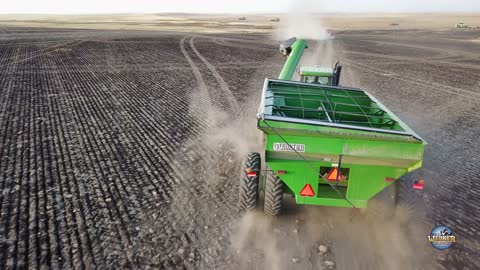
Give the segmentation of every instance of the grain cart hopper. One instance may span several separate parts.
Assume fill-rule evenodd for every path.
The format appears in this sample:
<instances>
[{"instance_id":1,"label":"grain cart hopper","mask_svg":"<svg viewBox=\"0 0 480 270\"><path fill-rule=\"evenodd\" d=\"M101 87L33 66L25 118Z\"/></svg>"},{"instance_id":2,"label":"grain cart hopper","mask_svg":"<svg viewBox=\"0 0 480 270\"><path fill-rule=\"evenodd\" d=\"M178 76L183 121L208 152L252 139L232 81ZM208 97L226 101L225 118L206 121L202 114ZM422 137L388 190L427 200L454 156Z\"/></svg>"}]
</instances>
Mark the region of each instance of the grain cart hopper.
<instances>
[{"instance_id":1,"label":"grain cart hopper","mask_svg":"<svg viewBox=\"0 0 480 270\"><path fill-rule=\"evenodd\" d=\"M278 214L282 207L283 194L290 194L298 204L361 208L366 208L369 200L391 185L397 185L401 194L423 188L423 180L417 182L402 180L402 176L422 166L425 141L376 99L362 89L339 86L341 67L337 63L333 69L314 67L299 68L300 81L291 81L304 50L307 46L306 41L301 39L289 39L280 49L287 59L278 79L265 79L262 98L257 118L257 126L265 135L264 169L261 164L261 153L249 153L242 164L239 193L239 207L243 210L253 209L257 205L259 193L263 191L265 196L264 205L265 212L272 215Z\"/></svg>"}]
</instances>

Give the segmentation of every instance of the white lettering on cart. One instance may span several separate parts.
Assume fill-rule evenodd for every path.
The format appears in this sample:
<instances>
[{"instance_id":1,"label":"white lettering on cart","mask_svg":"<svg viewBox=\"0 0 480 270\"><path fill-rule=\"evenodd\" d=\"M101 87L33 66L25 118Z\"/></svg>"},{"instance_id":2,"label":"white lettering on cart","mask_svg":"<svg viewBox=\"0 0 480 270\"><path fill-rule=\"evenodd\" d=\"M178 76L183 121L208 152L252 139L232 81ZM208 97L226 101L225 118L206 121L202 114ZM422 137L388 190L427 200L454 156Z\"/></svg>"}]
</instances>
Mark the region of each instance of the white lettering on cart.
<instances>
[{"instance_id":1,"label":"white lettering on cart","mask_svg":"<svg viewBox=\"0 0 480 270\"><path fill-rule=\"evenodd\" d=\"M291 144L281 143L274 143L273 148L274 151L284 151L295 152L291 149L294 148L293 149L298 152L305 152L305 145L303 144L297 144L289 143Z\"/></svg>"}]
</instances>

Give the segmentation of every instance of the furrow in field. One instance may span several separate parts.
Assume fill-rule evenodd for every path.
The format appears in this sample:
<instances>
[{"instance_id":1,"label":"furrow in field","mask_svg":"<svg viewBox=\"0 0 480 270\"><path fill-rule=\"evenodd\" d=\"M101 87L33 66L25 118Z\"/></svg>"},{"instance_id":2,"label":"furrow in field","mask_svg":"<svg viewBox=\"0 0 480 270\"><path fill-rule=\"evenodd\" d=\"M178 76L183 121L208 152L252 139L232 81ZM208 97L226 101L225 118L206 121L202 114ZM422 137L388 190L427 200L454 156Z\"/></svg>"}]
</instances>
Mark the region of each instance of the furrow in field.
<instances>
[{"instance_id":1,"label":"furrow in field","mask_svg":"<svg viewBox=\"0 0 480 270\"><path fill-rule=\"evenodd\" d=\"M129 232L126 231L125 218L132 219L132 215L127 204L136 203L123 200L121 198L129 198L129 192L122 183L118 184L118 180L110 183L113 179L118 179L120 176L116 166L111 166L107 167L105 162L109 162L107 157L112 150L112 146L106 146L103 138L98 139L98 130L105 130L101 118L95 108L102 108L102 102L99 103L98 97L92 100L88 98L91 94L83 91L88 91L96 86L81 84L77 86L64 83L69 90L69 102L73 102L71 107L75 108L76 119L81 127L81 133L89 135L87 136L81 136L83 143L87 148L86 154L97 177L87 179L98 183L97 196L97 202L101 209L98 210L104 213L107 210L109 218L104 215L99 217L108 228L111 222L119 218L120 224L115 226L119 234L104 240L116 242L117 237L128 240L123 244L127 244L130 240ZM92 107L88 114L96 118L91 118L87 115L85 109ZM115 256L119 251L114 252L109 256ZM113 212L107 206L107 205L113 206ZM112 231L104 234L106 238ZM91 119L87 123L82 119ZM95 153L97 148L101 153ZM106 172L112 177L107 177ZM99 123L94 119L100 119ZM95 82L95 79L90 80ZM101 126L96 126L101 123Z\"/></svg>"},{"instance_id":2,"label":"furrow in field","mask_svg":"<svg viewBox=\"0 0 480 270\"><path fill-rule=\"evenodd\" d=\"M3 262L4 264L2 268L15 267L16 262L14 257L17 246L15 240L18 230L18 224L17 213L20 209L17 208L22 196L20 188L22 183L21 170L22 168L21 163L23 156L21 145L18 144L22 137L25 118L13 122L12 129L12 133L10 137L10 141L4 145L9 148L8 154L4 157L9 160L4 171L4 183L2 200L0 224L3 230L2 235L2 239L4 243L2 251ZM13 87L11 94L16 96L17 104L16 109L12 110L19 119L24 115L26 109L24 105L26 96L23 91L18 91L17 87Z\"/></svg>"},{"instance_id":3,"label":"furrow in field","mask_svg":"<svg viewBox=\"0 0 480 270\"><path fill-rule=\"evenodd\" d=\"M54 73L44 79L51 85L46 89L52 89L52 92L48 91L46 94L48 107L48 120L54 133L50 136L54 138L54 146L52 150L55 158L52 162L57 168L57 176L59 180L57 187L60 194L65 214L65 222L67 225L67 235L70 239L72 252L72 265L85 268L85 261L95 264L94 256L92 252L91 242L91 238L88 231L85 227L86 221L84 210L82 203L84 196L80 193L79 188L85 189L79 183L75 174L74 168L68 166L72 161L64 130L65 126L64 111L59 111L58 99L61 94L58 90L63 88L61 81ZM53 62L48 58L43 60L53 66ZM71 188L73 182L78 189Z\"/></svg>"}]
</instances>

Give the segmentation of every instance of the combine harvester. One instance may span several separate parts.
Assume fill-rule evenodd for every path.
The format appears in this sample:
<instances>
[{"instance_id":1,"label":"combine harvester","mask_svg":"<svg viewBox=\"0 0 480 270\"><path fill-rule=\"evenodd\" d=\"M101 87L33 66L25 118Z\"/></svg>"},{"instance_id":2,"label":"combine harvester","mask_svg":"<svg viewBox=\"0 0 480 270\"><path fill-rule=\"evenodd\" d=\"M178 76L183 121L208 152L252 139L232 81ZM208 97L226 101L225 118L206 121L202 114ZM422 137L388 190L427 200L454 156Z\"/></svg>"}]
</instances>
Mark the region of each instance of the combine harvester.
<instances>
[{"instance_id":1,"label":"combine harvester","mask_svg":"<svg viewBox=\"0 0 480 270\"><path fill-rule=\"evenodd\" d=\"M299 69L300 81L291 81L307 44L305 40L292 38L281 45L281 52L288 57L278 79L265 79L262 98L257 119L258 128L265 134L265 169L261 168L261 154L255 152L249 153L242 164L239 194L239 209L244 210L254 209L257 205L260 192L265 192L264 211L271 215L278 215L282 208L283 195L288 194L294 197L297 204L303 204L358 208L366 208L369 200L391 185L394 191L390 197L394 204L411 203L415 195L415 189L423 189L423 180L414 181L409 177L401 177L422 166L425 141L370 94L361 89L339 86L341 69L337 62L334 69L315 67L303 67Z\"/></svg>"}]
</instances>

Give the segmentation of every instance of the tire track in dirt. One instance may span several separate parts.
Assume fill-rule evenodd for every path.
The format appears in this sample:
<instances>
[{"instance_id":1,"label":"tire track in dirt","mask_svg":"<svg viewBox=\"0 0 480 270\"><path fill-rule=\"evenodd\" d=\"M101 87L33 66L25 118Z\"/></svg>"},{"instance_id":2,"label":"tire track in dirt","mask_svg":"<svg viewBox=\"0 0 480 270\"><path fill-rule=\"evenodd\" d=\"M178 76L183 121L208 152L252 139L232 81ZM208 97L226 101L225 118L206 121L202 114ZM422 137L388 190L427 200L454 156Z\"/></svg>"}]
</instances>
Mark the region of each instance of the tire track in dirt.
<instances>
[{"instance_id":1,"label":"tire track in dirt","mask_svg":"<svg viewBox=\"0 0 480 270\"><path fill-rule=\"evenodd\" d=\"M204 114L202 115L208 118L206 122L210 123L210 121L214 116L210 114L204 112L204 108L211 108L213 105L210 100L211 100L209 94L207 87L199 68L197 66L188 53L185 48L185 41L187 37L183 37L180 42L180 47L181 51L188 63L191 67L197 83L197 87L199 96L198 99L203 103L201 107L199 104L194 104L198 102L192 102L191 105L192 106L191 111L198 112ZM196 100L196 97L191 98ZM201 118L203 117L198 117Z\"/></svg>"},{"instance_id":2,"label":"tire track in dirt","mask_svg":"<svg viewBox=\"0 0 480 270\"><path fill-rule=\"evenodd\" d=\"M212 213L206 209L215 208L217 213L215 215L221 216L226 220L223 224L230 222L233 213L237 210L225 197L215 192L217 190L225 190L224 186L218 184L214 178L219 178L215 174L219 170L211 166L220 162L218 159L220 152L218 147L205 147L202 141L209 132L204 131L197 137L193 137L190 141L186 143L187 147L186 151L177 158L181 161L183 156L189 157L189 163L180 163L176 170L176 174L179 181L176 190L171 212L176 213L174 218L177 228L178 234L182 235L187 234L191 239L191 243L181 248L182 249L190 250L190 253L200 257L202 262L211 261L225 253L222 250L223 243L222 236L219 238L213 238L210 232L212 224L217 226L213 228L218 231L215 235L223 235L224 239L229 237L228 226L222 226L211 221ZM182 45L186 38L183 38L181 42L181 48L187 60L192 66L192 70L196 75L197 84L199 84L199 88L208 91L208 87L205 82L202 74L185 49ZM218 128L216 124L209 122L207 128ZM215 109L211 107L202 107L203 110ZM185 168L186 164L190 164L189 168ZM198 176L202 171L204 175Z\"/></svg>"},{"instance_id":3,"label":"tire track in dirt","mask_svg":"<svg viewBox=\"0 0 480 270\"><path fill-rule=\"evenodd\" d=\"M199 59L205 64L215 78L217 82L221 89L221 93L225 95L230 104L230 111L234 113L238 110L239 110L239 106L238 102L227 84L223 78L217 71L215 67L207 60L200 53L196 48L194 44L195 36L190 39L190 46Z\"/></svg>"}]
</instances>

